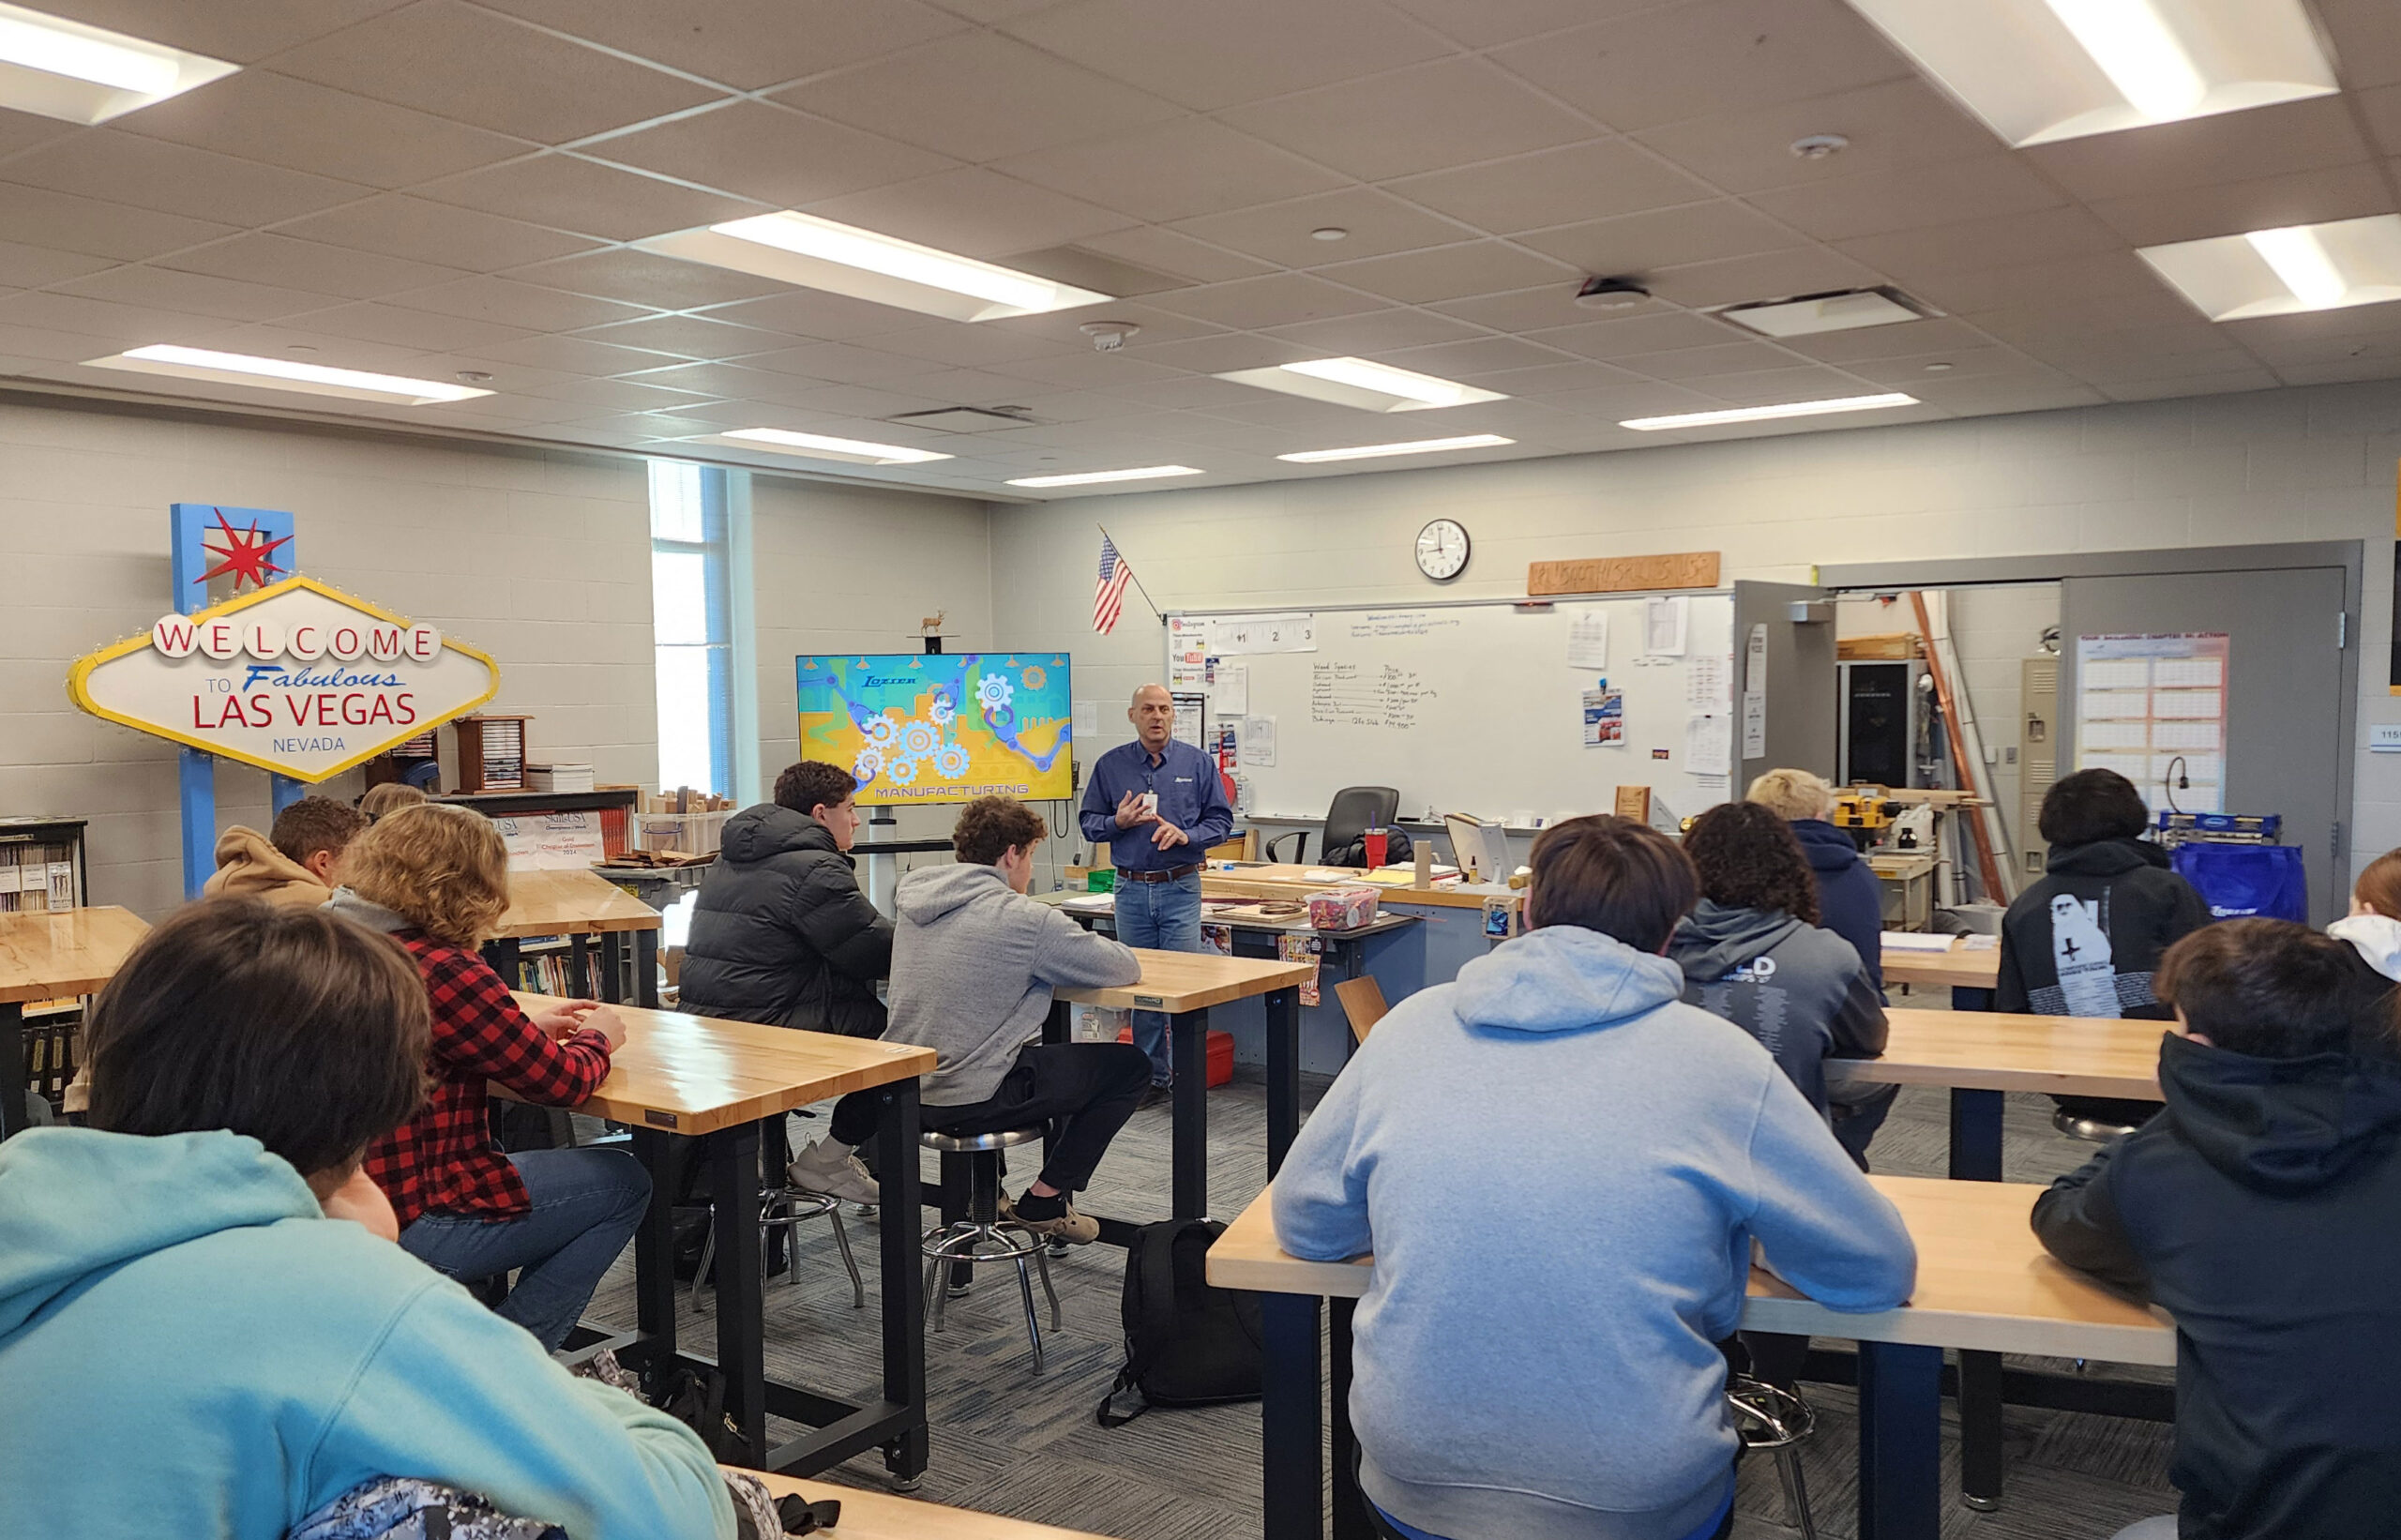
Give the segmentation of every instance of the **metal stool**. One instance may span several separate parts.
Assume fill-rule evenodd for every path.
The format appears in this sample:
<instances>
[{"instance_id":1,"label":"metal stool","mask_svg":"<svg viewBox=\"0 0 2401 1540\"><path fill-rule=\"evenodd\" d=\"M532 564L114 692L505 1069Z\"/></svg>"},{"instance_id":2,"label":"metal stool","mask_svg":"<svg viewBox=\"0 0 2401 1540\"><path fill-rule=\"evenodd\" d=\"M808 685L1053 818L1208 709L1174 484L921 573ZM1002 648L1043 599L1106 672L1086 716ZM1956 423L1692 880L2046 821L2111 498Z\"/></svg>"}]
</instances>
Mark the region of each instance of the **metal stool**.
<instances>
[{"instance_id":1,"label":"metal stool","mask_svg":"<svg viewBox=\"0 0 2401 1540\"><path fill-rule=\"evenodd\" d=\"M798 1261L797 1227L823 1214L829 1220L844 1264L853 1287L854 1308L865 1308L864 1285L839 1213L842 1200L783 1185L761 1190L763 1238L779 1229L786 1232L788 1279L796 1280ZM702 1284L709 1276L714 1255L716 1228L712 1204L712 1219L705 1235L698 1268L692 1281L692 1305L696 1313L702 1311ZM764 1276L765 1250L763 1243L762 1259L763 1283Z\"/></svg>"},{"instance_id":2,"label":"metal stool","mask_svg":"<svg viewBox=\"0 0 2401 1540\"><path fill-rule=\"evenodd\" d=\"M1817 1540L1797 1445L1815 1432L1815 1411L1796 1393L1743 1375L1732 1375L1728 1379L1727 1400L1739 1437L1745 1449L1773 1452L1789 1509L1794 1513L1804 1540Z\"/></svg>"},{"instance_id":3,"label":"metal stool","mask_svg":"<svg viewBox=\"0 0 2401 1540\"><path fill-rule=\"evenodd\" d=\"M1017 1271L1035 1374L1044 1372L1043 1346L1034 1308L1028 1263L1030 1259L1049 1302L1052 1331L1062 1330L1060 1306L1048 1273L1044 1238L1021 1224L1001 1216L1000 1152L1004 1148L1039 1141L1046 1136L1044 1128L1033 1127L971 1136L953 1136L928 1131L920 1134L921 1145L943 1155L946 1200L956 1193L953 1160L966 1162L969 1190L966 1215L926 1231L920 1248L927 1261L926 1294L931 1305L931 1328L942 1331L947 1288L940 1287L945 1268L964 1269L979 1262L1014 1262ZM954 1210L945 1200L945 1215Z\"/></svg>"},{"instance_id":4,"label":"metal stool","mask_svg":"<svg viewBox=\"0 0 2401 1540\"><path fill-rule=\"evenodd\" d=\"M2086 1141L2103 1143L2137 1130L2138 1125L2118 1123L2084 1116L2065 1105L2055 1108L2052 1119L2055 1128L2062 1134Z\"/></svg>"}]
</instances>

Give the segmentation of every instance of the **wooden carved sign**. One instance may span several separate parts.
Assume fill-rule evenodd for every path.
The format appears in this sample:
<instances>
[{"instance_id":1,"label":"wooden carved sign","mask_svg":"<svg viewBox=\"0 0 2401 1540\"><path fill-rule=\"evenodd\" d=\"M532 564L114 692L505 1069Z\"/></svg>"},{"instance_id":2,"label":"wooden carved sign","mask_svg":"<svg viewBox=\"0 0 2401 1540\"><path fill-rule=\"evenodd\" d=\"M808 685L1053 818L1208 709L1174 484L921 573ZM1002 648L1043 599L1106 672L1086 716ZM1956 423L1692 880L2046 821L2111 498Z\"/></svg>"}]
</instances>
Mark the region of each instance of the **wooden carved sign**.
<instances>
[{"instance_id":1,"label":"wooden carved sign","mask_svg":"<svg viewBox=\"0 0 2401 1540\"><path fill-rule=\"evenodd\" d=\"M1718 587L1721 553L1712 551L1540 562L1530 564L1527 591L1530 596Z\"/></svg>"}]
</instances>

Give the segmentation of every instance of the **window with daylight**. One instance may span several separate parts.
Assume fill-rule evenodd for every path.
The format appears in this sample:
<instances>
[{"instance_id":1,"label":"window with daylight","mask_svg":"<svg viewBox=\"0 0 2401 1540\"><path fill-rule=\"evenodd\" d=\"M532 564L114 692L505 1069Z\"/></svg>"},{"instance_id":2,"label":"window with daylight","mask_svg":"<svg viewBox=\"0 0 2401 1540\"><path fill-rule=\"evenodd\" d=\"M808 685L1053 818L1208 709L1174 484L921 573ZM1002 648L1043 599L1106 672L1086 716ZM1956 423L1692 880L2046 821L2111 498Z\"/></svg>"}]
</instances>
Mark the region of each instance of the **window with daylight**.
<instances>
[{"instance_id":1,"label":"window with daylight","mask_svg":"<svg viewBox=\"0 0 2401 1540\"><path fill-rule=\"evenodd\" d=\"M649 463L659 778L662 792L686 787L730 796L733 778L731 607L728 596L729 540L726 473L718 469L655 460Z\"/></svg>"}]
</instances>

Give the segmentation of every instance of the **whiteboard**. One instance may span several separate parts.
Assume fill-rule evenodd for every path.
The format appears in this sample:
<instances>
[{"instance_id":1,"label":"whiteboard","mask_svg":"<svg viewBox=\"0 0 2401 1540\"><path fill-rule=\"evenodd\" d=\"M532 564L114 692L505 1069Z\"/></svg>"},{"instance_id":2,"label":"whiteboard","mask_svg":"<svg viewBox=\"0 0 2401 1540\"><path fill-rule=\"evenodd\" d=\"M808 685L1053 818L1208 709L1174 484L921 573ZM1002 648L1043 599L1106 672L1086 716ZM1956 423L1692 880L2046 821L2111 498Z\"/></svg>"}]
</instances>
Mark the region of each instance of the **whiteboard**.
<instances>
[{"instance_id":1,"label":"whiteboard","mask_svg":"<svg viewBox=\"0 0 2401 1540\"><path fill-rule=\"evenodd\" d=\"M1336 790L1357 784L1395 786L1405 820L1457 811L1518 823L1611 810L1620 785L1646 785L1678 817L1728 799L1729 777L1691 772L1690 687L1714 671L1724 693L1704 733L1715 733L1719 754L1730 756L1740 680L1734 676L1732 595L1723 590L1687 595L1686 651L1680 657L1645 657L1645 595L1556 600L1539 609L1506 602L1316 610L1306 651L1253 651L1221 659L1246 670L1244 710L1211 709L1210 723L1234 722L1243 813L1261 819L1321 820ZM1603 680L1623 694L1623 743L1586 747L1583 697ZM1571 667L1568 648L1576 618L1593 611L1608 615L1608 668ZM1274 718L1274 764L1243 758L1240 727L1245 717ZM1185 618L1231 619L1232 612L1186 611Z\"/></svg>"}]
</instances>

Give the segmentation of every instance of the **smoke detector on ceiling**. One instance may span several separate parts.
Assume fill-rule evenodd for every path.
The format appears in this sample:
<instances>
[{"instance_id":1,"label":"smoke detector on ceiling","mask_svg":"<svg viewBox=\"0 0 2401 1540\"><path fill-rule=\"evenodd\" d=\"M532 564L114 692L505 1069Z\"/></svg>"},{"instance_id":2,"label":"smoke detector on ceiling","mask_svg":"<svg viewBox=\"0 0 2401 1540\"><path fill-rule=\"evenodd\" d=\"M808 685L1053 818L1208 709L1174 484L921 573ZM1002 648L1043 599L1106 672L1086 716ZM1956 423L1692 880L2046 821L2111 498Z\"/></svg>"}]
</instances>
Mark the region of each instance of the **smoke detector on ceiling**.
<instances>
[{"instance_id":1,"label":"smoke detector on ceiling","mask_svg":"<svg viewBox=\"0 0 2401 1540\"><path fill-rule=\"evenodd\" d=\"M1651 298L1650 291L1639 283L1630 279L1616 277L1591 277L1584 279L1574 301L1578 307L1595 310L1623 310L1640 305Z\"/></svg>"},{"instance_id":2,"label":"smoke detector on ceiling","mask_svg":"<svg viewBox=\"0 0 2401 1540\"><path fill-rule=\"evenodd\" d=\"M1084 323L1078 329L1092 341L1095 351L1102 353L1121 351L1128 338L1140 332L1139 325L1125 322L1103 320Z\"/></svg>"}]
</instances>

